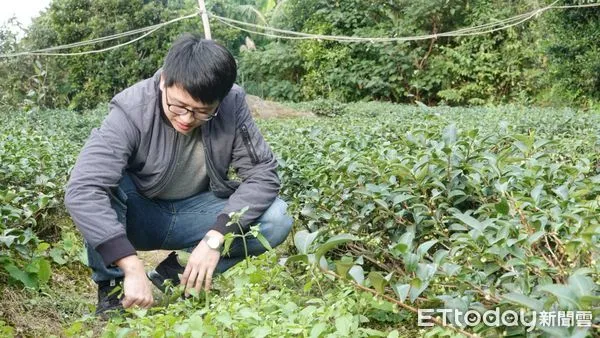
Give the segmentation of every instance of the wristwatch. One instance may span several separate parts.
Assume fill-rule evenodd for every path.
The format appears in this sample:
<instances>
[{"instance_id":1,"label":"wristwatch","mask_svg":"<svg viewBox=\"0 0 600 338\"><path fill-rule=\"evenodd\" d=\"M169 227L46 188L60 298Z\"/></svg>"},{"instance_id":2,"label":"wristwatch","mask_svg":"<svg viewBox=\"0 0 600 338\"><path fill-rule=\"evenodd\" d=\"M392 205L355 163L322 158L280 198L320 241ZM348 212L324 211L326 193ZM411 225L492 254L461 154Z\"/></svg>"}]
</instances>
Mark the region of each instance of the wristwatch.
<instances>
[{"instance_id":1,"label":"wristwatch","mask_svg":"<svg viewBox=\"0 0 600 338\"><path fill-rule=\"evenodd\" d=\"M215 250L220 250L221 246L221 244L219 238L214 236L206 235L204 238L209 248Z\"/></svg>"}]
</instances>

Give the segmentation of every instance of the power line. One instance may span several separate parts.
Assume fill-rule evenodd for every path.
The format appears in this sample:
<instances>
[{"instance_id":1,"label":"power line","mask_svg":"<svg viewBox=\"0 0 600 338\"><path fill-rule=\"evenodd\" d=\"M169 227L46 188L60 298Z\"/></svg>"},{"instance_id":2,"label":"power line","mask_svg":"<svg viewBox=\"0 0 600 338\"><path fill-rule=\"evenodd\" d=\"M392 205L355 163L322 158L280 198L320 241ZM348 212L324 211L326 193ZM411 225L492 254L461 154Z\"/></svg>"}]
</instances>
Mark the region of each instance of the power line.
<instances>
[{"instance_id":1,"label":"power line","mask_svg":"<svg viewBox=\"0 0 600 338\"><path fill-rule=\"evenodd\" d=\"M126 32L104 37L68 44L55 47L51 47L43 49L40 49L34 52L42 52L59 50L63 49L67 49L99 43L113 40L132 35L143 33L151 30L162 25L161 23L156 25L142 28Z\"/></svg>"},{"instance_id":2,"label":"power line","mask_svg":"<svg viewBox=\"0 0 600 338\"><path fill-rule=\"evenodd\" d=\"M596 4L564 6L557 7L553 6L559 1L556 1L551 5L506 19L491 23L460 29L454 31L441 33L404 37L367 37L345 36L314 34L298 32L253 24L212 14L211 17L226 25L246 32L275 38L288 39L308 39L325 40L341 42L401 42L434 39L440 37L451 37L477 35L485 34L509 28L523 23L533 18L550 9L557 8L570 8L593 7L600 6L600 3ZM265 30L266 32L259 31L255 29ZM281 34L271 33L276 32Z\"/></svg>"},{"instance_id":3,"label":"power line","mask_svg":"<svg viewBox=\"0 0 600 338\"><path fill-rule=\"evenodd\" d=\"M384 38L378 37L333 36L289 31L266 26L262 26L227 18L212 14L210 16L225 25L246 32L274 38L278 38L294 40L305 40L309 39L326 40L342 42L398 42L424 40L440 37L462 36L485 33L514 26L522 23L530 19L541 11L547 10L544 8L538 10L495 22L456 30L451 32L407 37ZM245 26L291 35L280 35L272 33L267 33L242 27ZM483 28L501 26L491 30L481 31Z\"/></svg>"},{"instance_id":4,"label":"power line","mask_svg":"<svg viewBox=\"0 0 600 338\"><path fill-rule=\"evenodd\" d=\"M39 52L27 52L22 55L53 56L73 56L100 53L114 49L120 48L121 47L132 43L142 39L147 36L151 34L160 28L160 26L146 33L139 37L123 43L113 46L97 50L86 51L82 52L64 53Z\"/></svg>"},{"instance_id":5,"label":"power line","mask_svg":"<svg viewBox=\"0 0 600 338\"><path fill-rule=\"evenodd\" d=\"M4 58L28 55L59 56L69 56L99 53L118 48L133 43L142 39L161 28L176 22L198 16L197 12L189 15L184 16L162 23L142 28L129 31L108 36L59 46L36 50L9 54L0 55L0 58ZM86 46L117 39L128 36L135 35L141 33L146 33L139 37L117 45L97 50L69 53L50 53L53 51Z\"/></svg>"},{"instance_id":6,"label":"power line","mask_svg":"<svg viewBox=\"0 0 600 338\"><path fill-rule=\"evenodd\" d=\"M551 5L505 19L494 22L476 26L464 28L448 32L406 37L370 37L342 36L315 34L304 33L286 30L244 22L211 14L211 17L228 26L239 30L254 34L275 38L295 40L325 40L341 42L401 42L434 39L441 37L450 37L469 36L486 34L519 25L540 15L544 12L551 9L564 9L575 8L598 7L600 3L580 5L573 5L555 6L558 0L551 4Z\"/></svg>"},{"instance_id":7,"label":"power line","mask_svg":"<svg viewBox=\"0 0 600 338\"><path fill-rule=\"evenodd\" d=\"M570 5L554 6L554 8L561 9L578 8L595 7L600 6L600 3L592 3L592 4L574 5Z\"/></svg>"}]
</instances>

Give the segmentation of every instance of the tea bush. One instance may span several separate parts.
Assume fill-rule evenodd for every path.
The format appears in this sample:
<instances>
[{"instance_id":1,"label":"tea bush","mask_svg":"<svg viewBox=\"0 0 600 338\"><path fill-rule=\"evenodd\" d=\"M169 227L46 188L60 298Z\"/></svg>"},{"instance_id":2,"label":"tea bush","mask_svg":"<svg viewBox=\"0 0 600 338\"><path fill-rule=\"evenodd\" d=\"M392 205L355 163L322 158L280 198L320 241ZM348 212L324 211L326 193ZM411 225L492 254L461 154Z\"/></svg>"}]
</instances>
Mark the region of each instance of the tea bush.
<instances>
[{"instance_id":1,"label":"tea bush","mask_svg":"<svg viewBox=\"0 0 600 338\"><path fill-rule=\"evenodd\" d=\"M491 308L541 310L593 310L598 317L598 269L600 224L597 214L600 197L598 114L570 110L526 109L515 107L465 109L396 107L378 102L352 105L352 113L333 119L288 121L285 129L276 120L263 123L272 146L278 152L284 189L298 222L308 230L329 234L323 240L340 233L350 233L360 238L337 253L340 260L326 264L325 268L334 269L361 284L368 285L418 307L442 307L466 310ZM492 328L480 326L474 330L482 334L524 334L523 328ZM575 328L537 327L552 335L571 335ZM317 255L320 241L314 235L310 240L299 238L306 245L313 243Z\"/></svg>"},{"instance_id":2,"label":"tea bush","mask_svg":"<svg viewBox=\"0 0 600 338\"><path fill-rule=\"evenodd\" d=\"M599 116L591 112L516 107L482 108L429 108L367 102L345 105L343 114L326 118L303 118L258 121L261 129L278 157L283 187L281 192L296 223L292 246L276 249L288 258L283 266L272 253L237 266L216 281L218 291L181 302L165 298L152 310L132 310L128 316L112 319L104 329L104 336L197 336L309 336L314 337L452 335L448 328L419 331L413 308L492 309L538 311L570 310L591 311L597 324L599 299L598 274L600 224L597 214L600 199ZM65 183L78 152L92 127L99 125L106 109L82 115L66 111L7 112L0 130L0 235L0 278L36 289L48 281L51 267L77 258L78 235L46 222L45 215L60 207ZM532 336L591 336L594 328L537 325ZM487 327L480 325L466 330L482 336L526 336L525 327ZM70 326L64 334L70 336L95 335L89 328L94 319L86 317Z\"/></svg>"},{"instance_id":3,"label":"tea bush","mask_svg":"<svg viewBox=\"0 0 600 338\"><path fill-rule=\"evenodd\" d=\"M99 124L104 113L100 110L83 115L68 111L47 111L41 112L34 110L27 112L12 111L3 113L3 123L0 128L0 278L7 273L12 279L28 287L37 288L48 281L50 277L50 258L58 264L65 264L65 255L76 258L78 249L69 244L75 241L68 232L62 233L56 225L44 220L50 211L62 207L62 198L70 167L74 164L79 149L93 126ZM62 238L59 245L51 249L49 242Z\"/></svg>"}]
</instances>

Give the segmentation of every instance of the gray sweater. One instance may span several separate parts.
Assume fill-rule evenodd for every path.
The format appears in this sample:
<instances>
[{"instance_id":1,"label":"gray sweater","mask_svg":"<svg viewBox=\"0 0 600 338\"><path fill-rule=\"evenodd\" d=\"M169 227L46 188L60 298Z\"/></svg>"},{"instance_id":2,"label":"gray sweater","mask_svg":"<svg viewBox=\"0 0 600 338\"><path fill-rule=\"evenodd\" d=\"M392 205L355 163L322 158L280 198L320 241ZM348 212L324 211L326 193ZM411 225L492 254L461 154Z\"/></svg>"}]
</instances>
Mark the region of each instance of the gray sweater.
<instances>
[{"instance_id":1,"label":"gray sweater","mask_svg":"<svg viewBox=\"0 0 600 338\"><path fill-rule=\"evenodd\" d=\"M157 196L158 199L167 200L172 200L188 198L200 192L208 190L209 181L206 169L206 162L201 135L200 128L197 128L187 135L179 135L180 142L178 148L179 152L175 156L173 164L175 168L170 180L162 191Z\"/></svg>"},{"instance_id":2,"label":"gray sweater","mask_svg":"<svg viewBox=\"0 0 600 338\"><path fill-rule=\"evenodd\" d=\"M93 130L82 150L73 169L66 189L65 204L75 223L87 242L100 253L106 265L128 255L135 254L135 250L127 238L124 225L118 222L115 211L111 208L109 194L116 188L125 171L129 174L140 192L148 198L154 198L159 195L173 175L174 169L173 161L182 137L172 126L162 112L159 84L160 69L153 77L142 81L116 95L110 102L108 115L99 128ZM200 127L205 155L209 186L217 197L230 198L212 228L222 233L236 231L237 227L225 225L229 220L228 214L248 206L249 210L243 216L241 222L245 228L262 215L275 199L280 190L280 181L276 171L277 161L254 122L247 106L243 89L235 84L219 106L217 116ZM231 164L242 182L229 180L227 174Z\"/></svg>"}]
</instances>

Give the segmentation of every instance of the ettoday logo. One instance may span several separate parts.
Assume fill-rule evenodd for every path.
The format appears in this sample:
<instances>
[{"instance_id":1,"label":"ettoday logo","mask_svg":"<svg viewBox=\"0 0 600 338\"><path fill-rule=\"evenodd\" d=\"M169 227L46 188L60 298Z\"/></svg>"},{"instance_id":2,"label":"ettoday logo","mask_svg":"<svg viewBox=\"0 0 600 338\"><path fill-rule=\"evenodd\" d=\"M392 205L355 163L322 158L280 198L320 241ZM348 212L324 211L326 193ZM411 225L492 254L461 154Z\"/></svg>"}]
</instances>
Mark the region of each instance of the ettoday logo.
<instances>
[{"instance_id":1,"label":"ettoday logo","mask_svg":"<svg viewBox=\"0 0 600 338\"><path fill-rule=\"evenodd\" d=\"M522 326L527 328L526 331L530 332L534 330L536 326L556 326L569 327L573 326L588 327L592 324L592 311L543 311L539 312L533 311L530 312L509 310L501 312L499 308L494 309L481 312L475 310L461 311L457 309L418 309L418 321L417 325L427 327L435 325L430 321L435 313L440 314L443 325L455 325L461 327L473 327L478 325L483 322L483 324L490 327L510 326Z\"/></svg>"}]
</instances>

